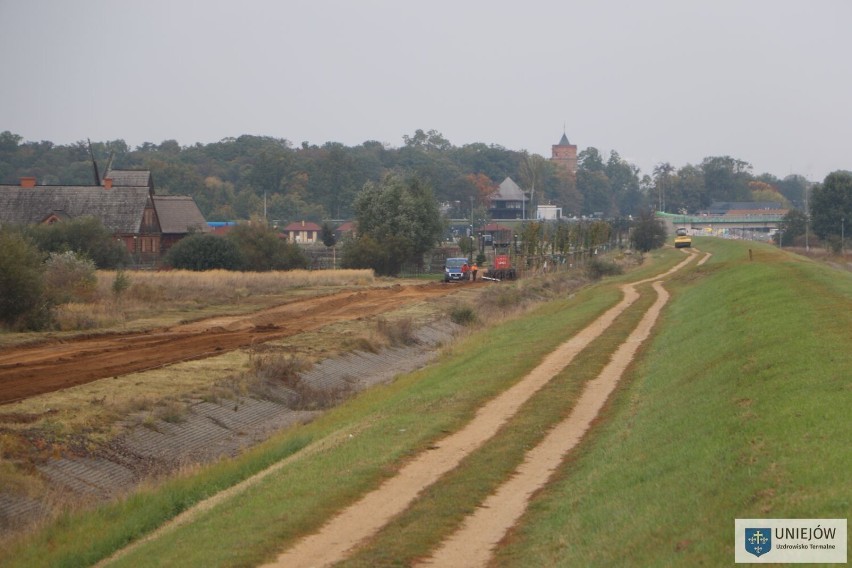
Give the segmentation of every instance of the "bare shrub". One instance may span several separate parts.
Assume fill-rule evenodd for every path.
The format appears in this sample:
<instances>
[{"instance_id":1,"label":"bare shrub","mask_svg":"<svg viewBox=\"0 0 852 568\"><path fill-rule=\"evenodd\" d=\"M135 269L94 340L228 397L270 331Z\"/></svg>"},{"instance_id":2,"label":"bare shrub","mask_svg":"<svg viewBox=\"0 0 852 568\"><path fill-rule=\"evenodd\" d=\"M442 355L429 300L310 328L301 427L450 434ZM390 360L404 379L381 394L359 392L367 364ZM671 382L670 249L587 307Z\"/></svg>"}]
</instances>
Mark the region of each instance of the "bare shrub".
<instances>
[{"instance_id":1,"label":"bare shrub","mask_svg":"<svg viewBox=\"0 0 852 568\"><path fill-rule=\"evenodd\" d=\"M186 404L180 402L175 400L166 400L155 408L153 415L156 419L173 424L182 423L186 421L186 415L188 411Z\"/></svg>"},{"instance_id":2,"label":"bare shrub","mask_svg":"<svg viewBox=\"0 0 852 568\"><path fill-rule=\"evenodd\" d=\"M477 319L476 313L473 307L467 304L454 305L450 310L449 315L452 322L460 325L467 326L476 323Z\"/></svg>"},{"instance_id":3,"label":"bare shrub","mask_svg":"<svg viewBox=\"0 0 852 568\"><path fill-rule=\"evenodd\" d=\"M390 344L394 346L411 345L417 343L414 323L411 318L401 318L393 320L389 320L383 317L377 319L377 331L388 340Z\"/></svg>"},{"instance_id":4,"label":"bare shrub","mask_svg":"<svg viewBox=\"0 0 852 568\"><path fill-rule=\"evenodd\" d=\"M286 385L292 384L298 377L299 373L310 368L310 364L302 358L295 355L285 355L273 353L267 354L252 354L250 358L251 372L256 378L262 381L275 382Z\"/></svg>"},{"instance_id":5,"label":"bare shrub","mask_svg":"<svg viewBox=\"0 0 852 568\"><path fill-rule=\"evenodd\" d=\"M353 390L351 383L347 382L345 386L338 388L317 387L310 384L302 378L301 373L310 368L310 363L297 355L271 354L251 355L251 368L248 379L248 388L258 396L280 402L295 410L322 410L336 405L350 396Z\"/></svg>"},{"instance_id":6,"label":"bare shrub","mask_svg":"<svg viewBox=\"0 0 852 568\"><path fill-rule=\"evenodd\" d=\"M54 303L59 304L75 301L80 302L94 299L97 289L96 267L93 261L72 251L60 253L51 253L45 263L45 291L47 295Z\"/></svg>"},{"instance_id":7,"label":"bare shrub","mask_svg":"<svg viewBox=\"0 0 852 568\"><path fill-rule=\"evenodd\" d=\"M597 258L593 258L586 266L586 272L589 278L593 280L598 280L605 276L619 275L623 273L622 267L613 262Z\"/></svg>"},{"instance_id":8,"label":"bare shrub","mask_svg":"<svg viewBox=\"0 0 852 568\"><path fill-rule=\"evenodd\" d=\"M382 343L372 336L359 335L359 336L348 338L343 341L341 345L344 351L359 351L373 353L378 353L382 347Z\"/></svg>"}]
</instances>

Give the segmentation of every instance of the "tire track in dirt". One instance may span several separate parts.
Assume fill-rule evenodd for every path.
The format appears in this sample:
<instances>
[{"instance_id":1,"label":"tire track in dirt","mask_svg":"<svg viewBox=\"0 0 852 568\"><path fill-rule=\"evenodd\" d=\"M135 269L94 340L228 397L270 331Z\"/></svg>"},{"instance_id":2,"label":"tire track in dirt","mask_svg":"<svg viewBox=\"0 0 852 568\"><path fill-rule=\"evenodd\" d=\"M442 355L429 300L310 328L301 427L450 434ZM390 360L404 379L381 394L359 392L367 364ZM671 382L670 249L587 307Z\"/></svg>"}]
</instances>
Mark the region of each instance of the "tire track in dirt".
<instances>
[{"instance_id":1,"label":"tire track in dirt","mask_svg":"<svg viewBox=\"0 0 852 568\"><path fill-rule=\"evenodd\" d=\"M688 257L665 273L622 286L623 299L617 304L551 353L534 369L516 384L481 407L468 425L438 442L432 449L417 456L394 476L328 521L319 531L300 540L264 567L306 567L327 566L344 559L362 542L374 535L395 516L405 510L421 492L459 464L464 458L494 436L502 425L516 413L520 407L554 376L571 363L575 356L606 330L639 296L635 289L640 284L658 281L681 269L696 257L695 253L684 251ZM444 566L461 566L470 554L471 547L462 542L462 549L452 551ZM647 327L648 333L662 306L658 301L646 314L639 327ZM634 353L639 344L629 339L616 352ZM595 410L581 419L589 422L598 414ZM490 539L487 550L490 555Z\"/></svg>"},{"instance_id":2,"label":"tire track in dirt","mask_svg":"<svg viewBox=\"0 0 852 568\"><path fill-rule=\"evenodd\" d=\"M427 284L369 289L298 300L249 315L213 318L156 331L93 337L70 340L64 342L11 348L0 351L0 404L7 403L109 377L147 370L183 361L206 358L251 345L290 336L319 328L332 323L372 316L396 309L405 304L458 292L458 287L439 284Z\"/></svg>"},{"instance_id":3,"label":"tire track in dirt","mask_svg":"<svg viewBox=\"0 0 852 568\"><path fill-rule=\"evenodd\" d=\"M669 296L658 280L653 285L658 297L656 301L622 345L616 351L607 365L596 378L587 383L582 394L568 418L554 427L541 443L527 453L523 462L512 474L511 478L481 504L475 513L466 518L461 528L444 541L432 557L421 562L420 566L443 566L461 568L486 566L494 548L525 511L533 493L545 486L564 458L580 441L614 389L641 344L650 334L651 329Z\"/></svg>"}]
</instances>

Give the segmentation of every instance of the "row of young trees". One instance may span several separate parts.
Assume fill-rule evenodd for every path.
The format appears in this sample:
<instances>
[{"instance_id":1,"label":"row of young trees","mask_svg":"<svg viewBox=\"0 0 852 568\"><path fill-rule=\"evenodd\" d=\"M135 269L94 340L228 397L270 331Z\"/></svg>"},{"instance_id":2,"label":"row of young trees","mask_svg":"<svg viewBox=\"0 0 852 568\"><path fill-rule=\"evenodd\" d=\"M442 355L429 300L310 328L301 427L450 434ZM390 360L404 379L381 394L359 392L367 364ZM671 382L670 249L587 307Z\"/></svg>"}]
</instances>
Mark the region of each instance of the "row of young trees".
<instances>
[{"instance_id":1,"label":"row of young trees","mask_svg":"<svg viewBox=\"0 0 852 568\"><path fill-rule=\"evenodd\" d=\"M806 180L794 175L781 180L769 174L753 175L751 164L727 156L706 158L702 163L677 168L665 162L647 175L613 151L606 156L594 147L580 151L576 176L566 175L555 163L539 155L481 143L454 146L438 132L418 130L411 136L404 136L401 148L372 140L350 147L331 142L319 146L306 143L297 146L285 139L245 135L212 143L181 146L174 140L129 147L122 139L91 144L102 171L111 157L112 167L126 169L143 168L152 170L158 193L192 195L208 220L248 219L259 214L283 222L302 220L344 219L354 217L356 196L367 183L378 184L389 171L412 173L431 187L438 202L451 204L450 217L469 218L472 207L485 208L489 195L505 177L511 177L529 193L534 205L548 203L563 207L564 214L581 216L600 212L608 217L635 215L649 207L670 212L695 212L716 201L780 200L801 208ZM90 184L94 177L88 145L84 142L67 145L24 141L22 137L7 131L0 133L0 183L16 183L21 176L35 176L44 184Z\"/></svg>"}]
</instances>

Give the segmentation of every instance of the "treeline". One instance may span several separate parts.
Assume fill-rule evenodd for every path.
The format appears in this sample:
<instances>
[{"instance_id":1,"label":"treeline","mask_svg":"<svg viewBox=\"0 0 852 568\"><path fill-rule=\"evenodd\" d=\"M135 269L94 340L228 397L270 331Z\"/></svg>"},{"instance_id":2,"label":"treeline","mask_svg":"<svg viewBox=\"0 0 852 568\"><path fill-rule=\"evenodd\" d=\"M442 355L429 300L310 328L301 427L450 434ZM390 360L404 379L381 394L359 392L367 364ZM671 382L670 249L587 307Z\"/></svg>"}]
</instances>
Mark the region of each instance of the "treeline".
<instances>
[{"instance_id":1,"label":"treeline","mask_svg":"<svg viewBox=\"0 0 852 568\"><path fill-rule=\"evenodd\" d=\"M754 175L750 164L727 156L706 158L701 164L676 167L664 162L645 174L614 151L605 156L594 147L580 151L577 176L565 175L552 161L538 155L482 143L454 146L438 132L417 130L413 136L403 136L403 146L396 148L373 140L351 147L331 142L318 146L305 143L297 146L285 139L245 135L212 143L181 146L174 140L131 147L122 140L91 143L102 176L109 161L115 169L151 169L158 193L192 195L209 221L246 219L266 213L266 218L284 223L297 220L349 219L354 215L355 198L368 182L377 183L389 172L413 174L433 188L435 199L449 207L447 214L453 218L468 217L472 207L484 207L490 194L507 175L529 192L534 204L553 204L563 208L563 214L580 216L598 213L611 217L634 215L649 208L673 212L696 212L716 201L775 200L801 209L807 182L802 176L792 175L781 180L769 174ZM66 145L25 141L21 136L7 131L0 133L0 183L16 184L22 176L36 176L40 184L92 184L95 180L87 142Z\"/></svg>"}]
</instances>

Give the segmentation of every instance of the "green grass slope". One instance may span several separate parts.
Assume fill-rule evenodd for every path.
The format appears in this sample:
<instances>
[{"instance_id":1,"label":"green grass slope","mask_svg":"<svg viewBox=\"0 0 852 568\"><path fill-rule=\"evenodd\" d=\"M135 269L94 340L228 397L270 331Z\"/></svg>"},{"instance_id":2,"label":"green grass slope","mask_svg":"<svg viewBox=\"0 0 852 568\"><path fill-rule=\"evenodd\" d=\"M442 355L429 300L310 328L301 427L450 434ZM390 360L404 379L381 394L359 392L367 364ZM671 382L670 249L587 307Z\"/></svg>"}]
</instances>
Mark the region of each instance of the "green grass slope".
<instances>
[{"instance_id":1,"label":"green grass slope","mask_svg":"<svg viewBox=\"0 0 852 568\"><path fill-rule=\"evenodd\" d=\"M682 275L668 286L674 293L657 332L607 408L607 416L558 474L558 481L541 493L498 555L500 566L716 566L734 563L734 518L847 518L852 507L852 449L852 276L760 244L699 239L695 246L715 254L708 263Z\"/></svg>"}]
</instances>

